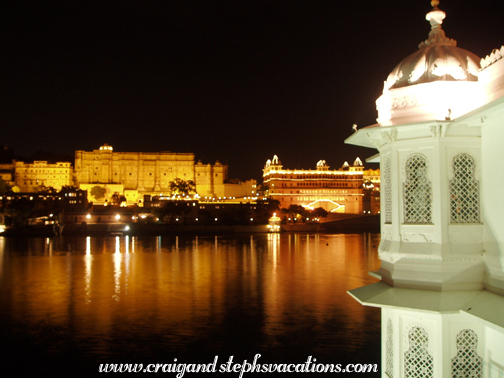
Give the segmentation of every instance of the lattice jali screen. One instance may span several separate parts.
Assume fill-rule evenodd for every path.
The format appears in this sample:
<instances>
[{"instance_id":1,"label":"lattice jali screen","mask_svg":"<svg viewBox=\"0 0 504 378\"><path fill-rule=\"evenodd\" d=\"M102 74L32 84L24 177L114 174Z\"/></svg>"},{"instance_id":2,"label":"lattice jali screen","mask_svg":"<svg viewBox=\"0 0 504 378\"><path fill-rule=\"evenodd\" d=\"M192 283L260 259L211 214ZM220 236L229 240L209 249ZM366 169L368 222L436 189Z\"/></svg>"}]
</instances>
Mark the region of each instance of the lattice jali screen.
<instances>
[{"instance_id":1,"label":"lattice jali screen","mask_svg":"<svg viewBox=\"0 0 504 378\"><path fill-rule=\"evenodd\" d=\"M428 224L432 223L432 192L431 183L428 178L427 172L428 168L426 158L421 155L412 155L406 162L406 181L404 184L404 223Z\"/></svg>"},{"instance_id":2,"label":"lattice jali screen","mask_svg":"<svg viewBox=\"0 0 504 378\"><path fill-rule=\"evenodd\" d=\"M476 333L470 329L464 329L458 333L456 340L457 354L452 360L452 378L479 378L483 376L482 357L477 355L477 350L478 338Z\"/></svg>"},{"instance_id":3,"label":"lattice jali screen","mask_svg":"<svg viewBox=\"0 0 504 378\"><path fill-rule=\"evenodd\" d=\"M384 180L385 188L384 195L385 219L385 223L392 224L392 191L391 168L391 161L388 157L385 162L384 171Z\"/></svg>"},{"instance_id":4,"label":"lattice jali screen","mask_svg":"<svg viewBox=\"0 0 504 378\"><path fill-rule=\"evenodd\" d=\"M409 341L409 349L405 352L404 365L405 378L426 378L433 377L433 358L428 351L428 335L425 329L421 327L416 326L411 328L408 335Z\"/></svg>"},{"instance_id":5,"label":"lattice jali screen","mask_svg":"<svg viewBox=\"0 0 504 378\"><path fill-rule=\"evenodd\" d=\"M450 205L451 223L480 223L480 206L479 183L475 178L475 160L469 155L464 153L456 156L453 161L453 167L454 177L450 184Z\"/></svg>"},{"instance_id":6,"label":"lattice jali screen","mask_svg":"<svg viewBox=\"0 0 504 378\"><path fill-rule=\"evenodd\" d=\"M391 319L388 319L387 328L386 350L386 368L385 372L388 377L393 378L393 327Z\"/></svg>"}]
</instances>

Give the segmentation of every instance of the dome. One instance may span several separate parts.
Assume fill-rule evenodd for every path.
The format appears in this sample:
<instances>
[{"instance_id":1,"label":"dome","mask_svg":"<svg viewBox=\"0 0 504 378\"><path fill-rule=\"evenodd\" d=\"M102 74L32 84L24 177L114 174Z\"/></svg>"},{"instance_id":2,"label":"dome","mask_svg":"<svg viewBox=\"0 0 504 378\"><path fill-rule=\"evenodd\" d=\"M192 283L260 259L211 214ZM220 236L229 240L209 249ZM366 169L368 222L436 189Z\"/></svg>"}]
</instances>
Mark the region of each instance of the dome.
<instances>
[{"instance_id":1,"label":"dome","mask_svg":"<svg viewBox=\"0 0 504 378\"><path fill-rule=\"evenodd\" d=\"M447 15L437 7L438 0L431 1L433 7L432 11L427 14L426 19L431 23L431 30L427 39L419 45L419 50L406 58L392 71L384 83L383 92L376 102L378 114L377 122L384 126L391 124L423 121L430 120L445 120L454 119L478 107L484 99L483 90L478 76L480 71L479 58L471 52L457 47L456 41L447 37L441 27L442 21Z\"/></svg>"},{"instance_id":2,"label":"dome","mask_svg":"<svg viewBox=\"0 0 504 378\"><path fill-rule=\"evenodd\" d=\"M404 87L422 83L426 83L438 81L478 81L478 76L480 59L474 54L466 50L456 47L457 43L454 39L447 38L441 27L442 22L446 14L437 7L438 1L432 1L433 10L427 14L426 19L431 23L431 29L428 39L420 44L418 51L410 55L397 65L387 78L386 85L388 89L392 89Z\"/></svg>"}]
</instances>

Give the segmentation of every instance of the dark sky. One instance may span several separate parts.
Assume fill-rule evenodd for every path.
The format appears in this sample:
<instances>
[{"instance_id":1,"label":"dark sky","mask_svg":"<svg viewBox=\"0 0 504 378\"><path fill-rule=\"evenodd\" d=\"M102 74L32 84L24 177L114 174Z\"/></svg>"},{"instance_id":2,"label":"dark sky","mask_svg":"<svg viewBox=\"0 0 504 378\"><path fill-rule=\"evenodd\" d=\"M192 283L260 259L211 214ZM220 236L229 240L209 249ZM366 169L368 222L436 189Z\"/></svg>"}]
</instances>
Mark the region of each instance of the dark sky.
<instances>
[{"instance_id":1,"label":"dark sky","mask_svg":"<svg viewBox=\"0 0 504 378\"><path fill-rule=\"evenodd\" d=\"M388 1L268 0L199 1L183 0L122 0L11 1L0 14L1 81L0 86L0 145L11 146L16 154L29 156L38 150L74 155L75 150L92 150L107 142L117 151L152 151L193 152L203 163L228 162L231 178L260 179L265 161L277 153L286 168L314 168L318 160L325 159L332 168L339 168L345 160L352 162L357 155L364 159L377 152L343 144L355 123L362 127L376 122L375 102L390 71L404 58L415 51L419 43L427 38L430 27L424 16L431 8L428 0ZM456 39L459 46L482 57L504 44L504 25L499 1L444 0L439 7L447 13L443 27L448 37Z\"/></svg>"}]
</instances>

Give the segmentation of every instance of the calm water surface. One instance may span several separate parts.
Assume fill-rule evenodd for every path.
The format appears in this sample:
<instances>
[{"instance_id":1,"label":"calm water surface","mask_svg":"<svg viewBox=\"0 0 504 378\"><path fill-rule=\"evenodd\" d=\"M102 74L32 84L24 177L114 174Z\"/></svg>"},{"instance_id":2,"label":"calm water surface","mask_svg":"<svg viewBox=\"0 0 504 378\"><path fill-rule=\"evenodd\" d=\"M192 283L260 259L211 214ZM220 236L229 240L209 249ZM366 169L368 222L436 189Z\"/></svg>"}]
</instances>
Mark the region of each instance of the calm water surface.
<instances>
[{"instance_id":1,"label":"calm water surface","mask_svg":"<svg viewBox=\"0 0 504 378\"><path fill-rule=\"evenodd\" d=\"M378 309L360 306L345 291L377 281L367 274L379 267L377 251L380 235L368 234L345 235L321 234L254 235L200 236L21 239L0 238L0 339L2 368L11 367L18 369L16 376L34 376L45 373L55 376L108 376L97 372L100 363L173 363L175 358L180 363L211 363L217 354L220 365L233 355L235 362L251 361L258 352L262 363L304 363L309 355L324 363L380 363L380 313ZM311 374L284 374L283 376L309 376ZM238 373L228 373L220 376L238 377Z\"/></svg>"}]
</instances>

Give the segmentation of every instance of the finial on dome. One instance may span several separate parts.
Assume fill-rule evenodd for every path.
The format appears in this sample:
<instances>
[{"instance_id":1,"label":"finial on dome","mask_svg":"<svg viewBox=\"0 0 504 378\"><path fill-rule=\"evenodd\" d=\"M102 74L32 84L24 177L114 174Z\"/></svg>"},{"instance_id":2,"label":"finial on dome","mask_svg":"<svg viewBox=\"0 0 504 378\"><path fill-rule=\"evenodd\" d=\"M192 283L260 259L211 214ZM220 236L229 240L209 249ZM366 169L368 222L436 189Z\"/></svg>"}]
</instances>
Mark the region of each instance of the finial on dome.
<instances>
[{"instance_id":1,"label":"finial on dome","mask_svg":"<svg viewBox=\"0 0 504 378\"><path fill-rule=\"evenodd\" d=\"M426 16L426 20L430 21L431 29L428 39L420 44L418 48L422 48L428 45L435 43L439 43L448 44L456 46L456 41L451 39L447 38L444 32L441 27L442 22L446 16L445 12L444 12L438 8L439 2L438 0L432 0L431 4L433 8Z\"/></svg>"},{"instance_id":2,"label":"finial on dome","mask_svg":"<svg viewBox=\"0 0 504 378\"><path fill-rule=\"evenodd\" d=\"M434 9L426 15L426 19L430 22L431 26L432 29L439 28L440 28L443 21L446 16L445 12L444 12L437 7L440 1L434 0L431 3Z\"/></svg>"}]
</instances>

